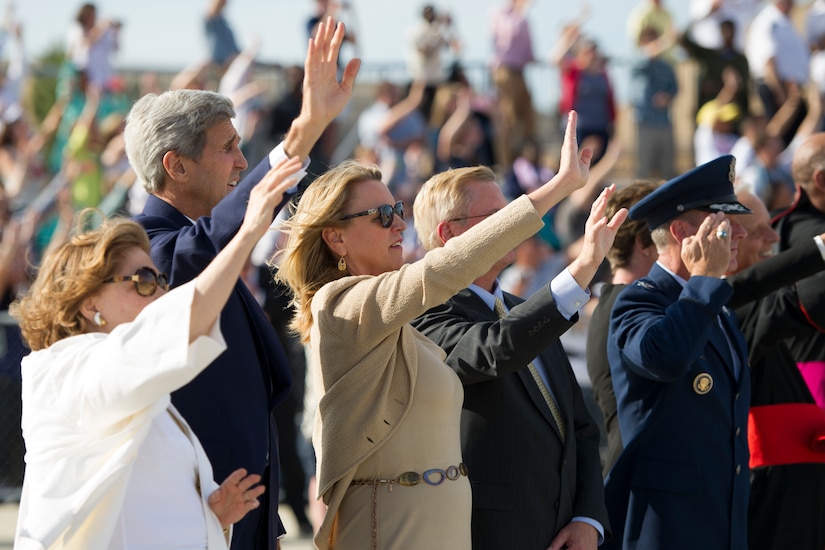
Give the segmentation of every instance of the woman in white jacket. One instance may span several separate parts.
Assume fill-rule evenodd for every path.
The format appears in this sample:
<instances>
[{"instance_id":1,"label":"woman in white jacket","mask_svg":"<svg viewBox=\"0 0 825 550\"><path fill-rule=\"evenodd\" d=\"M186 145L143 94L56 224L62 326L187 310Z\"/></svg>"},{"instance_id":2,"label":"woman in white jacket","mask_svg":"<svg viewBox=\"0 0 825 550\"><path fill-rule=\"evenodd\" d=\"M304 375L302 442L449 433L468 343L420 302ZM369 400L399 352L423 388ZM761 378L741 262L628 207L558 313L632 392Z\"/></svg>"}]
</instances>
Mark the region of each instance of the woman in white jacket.
<instances>
[{"instance_id":1,"label":"woman in white jacket","mask_svg":"<svg viewBox=\"0 0 825 550\"><path fill-rule=\"evenodd\" d=\"M158 273L148 253L149 241L141 226L126 220L106 220L99 229L79 234L46 258L29 293L11 307L32 352L22 363L23 432L26 443L26 470L14 549L127 549L146 548L227 549L231 525L257 506L263 490L258 477L238 469L219 486L213 481L211 467L198 440L171 403L170 393L193 379L226 349L217 320L254 245L268 228L275 208L300 165L295 158L278 164L251 192L246 216L237 234L198 278L168 293L166 274Z\"/></svg>"}]
</instances>

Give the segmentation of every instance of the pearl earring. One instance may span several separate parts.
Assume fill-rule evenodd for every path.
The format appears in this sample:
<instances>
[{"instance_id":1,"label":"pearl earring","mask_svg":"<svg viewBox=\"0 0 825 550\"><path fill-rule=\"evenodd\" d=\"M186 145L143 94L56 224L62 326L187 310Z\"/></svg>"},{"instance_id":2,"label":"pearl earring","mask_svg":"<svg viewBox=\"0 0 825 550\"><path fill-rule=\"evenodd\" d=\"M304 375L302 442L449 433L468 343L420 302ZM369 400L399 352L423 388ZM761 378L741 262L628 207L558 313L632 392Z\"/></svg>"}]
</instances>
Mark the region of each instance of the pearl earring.
<instances>
[{"instance_id":1,"label":"pearl earring","mask_svg":"<svg viewBox=\"0 0 825 550\"><path fill-rule=\"evenodd\" d=\"M104 319L99 311L98 311L94 313L93 321L97 326L101 327L105 327L107 323L105 319Z\"/></svg>"}]
</instances>

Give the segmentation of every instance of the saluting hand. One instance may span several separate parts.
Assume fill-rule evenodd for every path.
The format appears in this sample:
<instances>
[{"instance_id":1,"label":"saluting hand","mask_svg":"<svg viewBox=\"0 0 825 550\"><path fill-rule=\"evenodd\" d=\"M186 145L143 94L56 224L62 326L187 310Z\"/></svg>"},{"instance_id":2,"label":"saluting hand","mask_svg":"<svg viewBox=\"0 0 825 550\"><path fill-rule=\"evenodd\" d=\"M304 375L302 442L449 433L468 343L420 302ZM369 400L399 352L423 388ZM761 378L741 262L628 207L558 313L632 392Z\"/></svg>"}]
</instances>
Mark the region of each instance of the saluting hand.
<instances>
[{"instance_id":1,"label":"saluting hand","mask_svg":"<svg viewBox=\"0 0 825 550\"><path fill-rule=\"evenodd\" d=\"M697 276L722 277L728 268L731 252L731 225L722 212L716 212L709 215L703 220L695 234L684 238L681 244L681 259L691 276Z\"/></svg>"}]
</instances>

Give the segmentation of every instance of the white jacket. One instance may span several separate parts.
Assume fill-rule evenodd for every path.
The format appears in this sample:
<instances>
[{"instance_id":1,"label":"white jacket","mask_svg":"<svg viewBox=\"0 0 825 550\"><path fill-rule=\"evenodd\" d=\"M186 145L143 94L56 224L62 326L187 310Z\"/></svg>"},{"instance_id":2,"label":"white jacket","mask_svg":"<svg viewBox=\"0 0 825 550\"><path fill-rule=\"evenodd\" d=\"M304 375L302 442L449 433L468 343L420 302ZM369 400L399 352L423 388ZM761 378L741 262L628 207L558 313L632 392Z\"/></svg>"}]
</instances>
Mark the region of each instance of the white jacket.
<instances>
[{"instance_id":1,"label":"white jacket","mask_svg":"<svg viewBox=\"0 0 825 550\"><path fill-rule=\"evenodd\" d=\"M194 293L194 281L170 292L145 308L134 322L118 326L110 334L94 333L69 337L24 358L22 364L22 427L26 445L26 469L14 550L45 549L108 549L120 513L133 462L154 418L167 409L181 422L182 435L189 438L195 449L200 479L201 496L206 518L208 549L227 549L227 539L205 499L217 488L208 459L196 437L171 405L170 392L188 383L227 348L216 322L210 334L188 344L190 310Z\"/></svg>"}]
</instances>

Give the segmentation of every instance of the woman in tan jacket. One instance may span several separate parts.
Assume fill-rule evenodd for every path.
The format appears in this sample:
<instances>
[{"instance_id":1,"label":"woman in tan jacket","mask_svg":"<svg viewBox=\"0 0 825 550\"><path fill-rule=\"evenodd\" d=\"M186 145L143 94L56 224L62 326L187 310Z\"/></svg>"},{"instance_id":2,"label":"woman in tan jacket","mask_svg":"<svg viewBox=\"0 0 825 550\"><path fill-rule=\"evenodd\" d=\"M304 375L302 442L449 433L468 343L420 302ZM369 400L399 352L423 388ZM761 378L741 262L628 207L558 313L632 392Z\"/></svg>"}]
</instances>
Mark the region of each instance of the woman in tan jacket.
<instances>
[{"instance_id":1,"label":"woman in tan jacket","mask_svg":"<svg viewBox=\"0 0 825 550\"><path fill-rule=\"evenodd\" d=\"M459 419L464 391L455 373L444 365L444 352L408 324L412 319L453 296L542 226L541 216L570 192L583 186L587 179L591 154L588 149L579 154L575 139L576 113L570 113L558 174L539 189L519 199L413 264L404 265L401 246L404 223L403 203L395 202L377 169L347 161L316 180L304 194L288 226L288 240L278 259L280 279L292 288L297 313L292 325L311 348L315 384L321 393L313 439L318 458L318 494L329 507L315 541L319 549L408 548L470 549L471 488L460 454Z\"/></svg>"}]
</instances>

